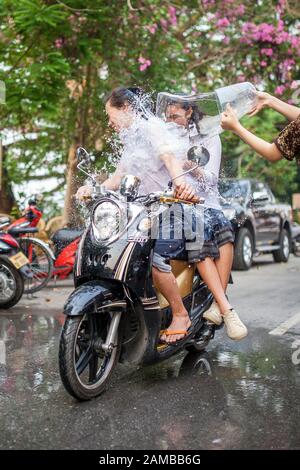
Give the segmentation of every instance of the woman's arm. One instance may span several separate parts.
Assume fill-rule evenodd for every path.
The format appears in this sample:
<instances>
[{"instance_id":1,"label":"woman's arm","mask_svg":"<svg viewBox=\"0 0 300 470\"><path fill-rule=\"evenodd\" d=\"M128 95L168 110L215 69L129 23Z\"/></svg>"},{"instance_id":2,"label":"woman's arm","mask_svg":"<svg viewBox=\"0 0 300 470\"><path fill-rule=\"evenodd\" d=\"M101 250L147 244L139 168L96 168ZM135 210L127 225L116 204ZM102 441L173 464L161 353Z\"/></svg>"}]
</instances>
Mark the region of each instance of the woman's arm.
<instances>
[{"instance_id":1,"label":"woman's arm","mask_svg":"<svg viewBox=\"0 0 300 470\"><path fill-rule=\"evenodd\" d=\"M292 121L296 119L300 114L300 109L296 106L287 103L274 96L270 95L269 93L263 92L257 92L257 103L255 107L249 112L249 116L253 116L263 109L267 107L273 109L283 115L289 120Z\"/></svg>"},{"instance_id":2,"label":"woman's arm","mask_svg":"<svg viewBox=\"0 0 300 470\"><path fill-rule=\"evenodd\" d=\"M226 110L223 114L222 112L221 123L221 127L226 130L231 130L236 134L246 143L256 151L256 152L269 161L274 162L279 160L283 157L277 146L273 143L269 143L262 139L256 136L241 125L233 108L228 104Z\"/></svg>"}]
</instances>

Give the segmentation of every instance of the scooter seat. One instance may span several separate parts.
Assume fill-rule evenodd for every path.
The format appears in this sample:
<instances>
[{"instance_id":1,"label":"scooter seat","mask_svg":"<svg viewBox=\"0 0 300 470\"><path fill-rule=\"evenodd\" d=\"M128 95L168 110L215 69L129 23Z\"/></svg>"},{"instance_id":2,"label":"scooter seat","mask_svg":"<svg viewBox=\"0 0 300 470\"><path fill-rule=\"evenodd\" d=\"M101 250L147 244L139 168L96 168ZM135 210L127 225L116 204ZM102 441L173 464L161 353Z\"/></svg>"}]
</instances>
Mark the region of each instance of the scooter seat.
<instances>
[{"instance_id":1,"label":"scooter seat","mask_svg":"<svg viewBox=\"0 0 300 470\"><path fill-rule=\"evenodd\" d=\"M17 237L23 234L37 233L40 230L36 227L17 227L17 226L9 229L8 232L9 234L15 237Z\"/></svg>"},{"instance_id":2,"label":"scooter seat","mask_svg":"<svg viewBox=\"0 0 300 470\"><path fill-rule=\"evenodd\" d=\"M196 268L195 264L188 263L187 261L179 260L170 260L170 264L172 269L172 273L174 274L179 289L180 295L183 298L191 293L193 284L193 280ZM156 289L157 293L158 301L161 309L169 306L169 303L165 297L160 293L158 289Z\"/></svg>"},{"instance_id":3,"label":"scooter seat","mask_svg":"<svg viewBox=\"0 0 300 470\"><path fill-rule=\"evenodd\" d=\"M83 231L84 230L73 230L69 229L65 228L67 229L61 229L55 232L52 237L52 240L54 244L59 244L66 245L82 235Z\"/></svg>"}]
</instances>

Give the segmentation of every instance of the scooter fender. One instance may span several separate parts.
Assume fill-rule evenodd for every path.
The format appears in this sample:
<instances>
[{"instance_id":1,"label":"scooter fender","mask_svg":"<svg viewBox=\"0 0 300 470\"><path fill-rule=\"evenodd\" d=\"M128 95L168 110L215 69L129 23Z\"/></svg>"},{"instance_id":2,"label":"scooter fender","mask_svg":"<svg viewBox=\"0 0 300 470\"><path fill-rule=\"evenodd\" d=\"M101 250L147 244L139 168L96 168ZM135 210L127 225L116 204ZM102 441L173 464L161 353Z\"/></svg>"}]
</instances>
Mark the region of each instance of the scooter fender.
<instances>
[{"instance_id":1,"label":"scooter fender","mask_svg":"<svg viewBox=\"0 0 300 470\"><path fill-rule=\"evenodd\" d=\"M86 314L92 314L98 311L99 309L109 307L119 309L126 309L126 302L125 293L122 284L116 284L103 281L90 281L85 283L74 290L67 300L64 306L64 314L68 316L82 316Z\"/></svg>"}]
</instances>

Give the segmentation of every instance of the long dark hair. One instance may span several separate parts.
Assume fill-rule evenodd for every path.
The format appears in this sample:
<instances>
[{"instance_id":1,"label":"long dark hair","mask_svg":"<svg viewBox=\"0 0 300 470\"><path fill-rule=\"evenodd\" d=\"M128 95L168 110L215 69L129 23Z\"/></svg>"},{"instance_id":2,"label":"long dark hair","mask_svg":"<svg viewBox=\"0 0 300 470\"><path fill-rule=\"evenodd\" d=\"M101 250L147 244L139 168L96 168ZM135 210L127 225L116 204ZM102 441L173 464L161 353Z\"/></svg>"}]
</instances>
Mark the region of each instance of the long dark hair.
<instances>
[{"instance_id":1,"label":"long dark hair","mask_svg":"<svg viewBox=\"0 0 300 470\"><path fill-rule=\"evenodd\" d=\"M146 118L148 113L152 113L153 108L153 104L151 99L149 95L145 93L143 89L139 87L129 87L127 88L123 87L119 87L114 89L107 95L105 99L105 103L109 102L112 107L119 109L123 108L127 103L137 112L143 117Z\"/></svg>"},{"instance_id":2,"label":"long dark hair","mask_svg":"<svg viewBox=\"0 0 300 470\"><path fill-rule=\"evenodd\" d=\"M178 106L186 111L190 110L191 108L192 112L192 113L188 121L188 127L192 127L194 124L196 128L198 133L200 134L199 121L203 118L204 114L202 113L197 105L190 102L191 101L178 100L177 101L175 97L173 98L169 98L167 103L167 107L173 105ZM184 96L184 93L177 93L178 96Z\"/></svg>"}]
</instances>

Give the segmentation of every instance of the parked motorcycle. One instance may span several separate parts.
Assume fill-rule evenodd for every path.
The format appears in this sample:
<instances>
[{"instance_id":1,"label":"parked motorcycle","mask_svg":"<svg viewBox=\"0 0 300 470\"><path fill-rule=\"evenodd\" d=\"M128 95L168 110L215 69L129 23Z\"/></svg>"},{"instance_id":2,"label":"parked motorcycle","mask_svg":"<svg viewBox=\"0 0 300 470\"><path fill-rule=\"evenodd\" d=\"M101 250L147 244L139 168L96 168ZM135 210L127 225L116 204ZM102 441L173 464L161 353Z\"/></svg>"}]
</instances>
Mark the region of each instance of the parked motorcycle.
<instances>
[{"instance_id":1,"label":"parked motorcycle","mask_svg":"<svg viewBox=\"0 0 300 470\"><path fill-rule=\"evenodd\" d=\"M30 268L33 276L25 278L25 284L24 293L31 294L37 292L47 285L52 276L54 258L54 254L46 242L32 236L39 231L37 226L42 216L42 212L39 207L38 207L41 201L41 195L34 195L29 198L28 205L25 209L22 217L10 223L8 218L5 226L3 223L2 228L9 234L18 240L19 245L24 254L29 259Z\"/></svg>"},{"instance_id":2,"label":"parked motorcycle","mask_svg":"<svg viewBox=\"0 0 300 470\"><path fill-rule=\"evenodd\" d=\"M75 262L76 254L83 231L84 230L75 230L64 228L59 230L54 233L51 239L54 249L54 263L52 276L57 278L61 280L67 278L73 271Z\"/></svg>"},{"instance_id":3,"label":"parked motorcycle","mask_svg":"<svg viewBox=\"0 0 300 470\"><path fill-rule=\"evenodd\" d=\"M129 174L122 179L119 193L107 190L97 183L91 173L89 155L83 148L79 148L77 154L79 161L78 168L91 178L93 187L90 215L90 219L79 244L74 272L75 289L66 302L63 310L66 317L60 340L59 351L59 363L61 379L67 391L78 400L88 400L102 393L117 363L150 364L163 360L184 349L199 351L205 348L214 336L216 326L203 320L203 314L213 301L212 295L200 277L194 266L183 259L175 259L170 261L184 304L192 321L192 325L183 339L174 344L160 343L160 331L168 327L172 318L170 306L160 292L153 287L151 272L153 248L155 241L150 235L150 227L159 208L168 207L176 202L191 204L190 202L176 199L170 185L165 191L153 193L143 196L138 195L139 179ZM207 154L199 150L189 153L189 158L195 162L195 166L185 173L207 163ZM122 236L129 230L129 236Z\"/></svg>"},{"instance_id":4,"label":"parked motorcycle","mask_svg":"<svg viewBox=\"0 0 300 470\"><path fill-rule=\"evenodd\" d=\"M15 239L9 234L0 231L0 309L7 309L15 305L20 299L24 291L24 278L30 278L32 275L29 266L28 260L21 250L17 240ZM0 229L1 231L1 225L7 222L6 218L2 218L0 221Z\"/></svg>"},{"instance_id":5,"label":"parked motorcycle","mask_svg":"<svg viewBox=\"0 0 300 470\"><path fill-rule=\"evenodd\" d=\"M63 228L56 231L51 238L52 248L45 244L38 250L44 253L43 274L43 284L40 288L44 287L51 277L61 279L66 279L73 271L75 260L77 250L83 230L72 230L67 228ZM21 237L29 233L28 229L36 228L43 214L42 210L39 208L42 199L41 195L37 194L30 197L26 208L22 217L13 222L7 229L10 233L14 233L18 232ZM32 233L39 230L35 229Z\"/></svg>"}]
</instances>

